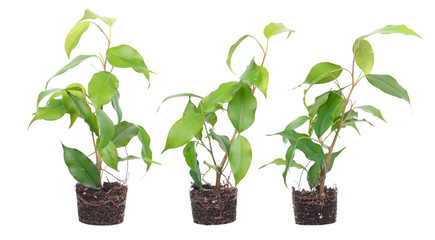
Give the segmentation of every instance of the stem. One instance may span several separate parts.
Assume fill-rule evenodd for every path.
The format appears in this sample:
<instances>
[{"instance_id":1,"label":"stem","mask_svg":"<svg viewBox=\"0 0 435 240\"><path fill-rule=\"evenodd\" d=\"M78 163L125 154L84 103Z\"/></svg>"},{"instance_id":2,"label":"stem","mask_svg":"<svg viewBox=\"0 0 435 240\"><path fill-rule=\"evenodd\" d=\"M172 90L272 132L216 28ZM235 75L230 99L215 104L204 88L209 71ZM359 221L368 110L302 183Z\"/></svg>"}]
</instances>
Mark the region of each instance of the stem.
<instances>
[{"instance_id":1,"label":"stem","mask_svg":"<svg viewBox=\"0 0 435 240\"><path fill-rule=\"evenodd\" d=\"M204 122L204 127L207 135L208 137L206 138L208 138L210 150L209 151L211 155L214 165L217 165L213 152L213 150L211 142L211 136L210 138L209 133L208 131L205 123Z\"/></svg>"},{"instance_id":2,"label":"stem","mask_svg":"<svg viewBox=\"0 0 435 240\"><path fill-rule=\"evenodd\" d=\"M97 149L95 140L94 135L93 131L92 133L91 131L93 143L95 151L96 157L96 166L101 177L102 173L102 162L101 157ZM103 186L102 185L101 182L101 178L100 176L100 180L99 187Z\"/></svg>"}]
</instances>

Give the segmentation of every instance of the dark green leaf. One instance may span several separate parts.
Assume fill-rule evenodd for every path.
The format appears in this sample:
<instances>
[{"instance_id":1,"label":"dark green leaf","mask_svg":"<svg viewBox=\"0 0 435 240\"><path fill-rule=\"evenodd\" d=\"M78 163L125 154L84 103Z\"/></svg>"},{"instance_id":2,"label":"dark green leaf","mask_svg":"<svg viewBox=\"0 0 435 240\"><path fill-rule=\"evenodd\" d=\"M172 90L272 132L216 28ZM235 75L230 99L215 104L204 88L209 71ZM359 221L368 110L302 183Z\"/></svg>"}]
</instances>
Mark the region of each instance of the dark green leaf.
<instances>
[{"instance_id":1,"label":"dark green leaf","mask_svg":"<svg viewBox=\"0 0 435 240\"><path fill-rule=\"evenodd\" d=\"M337 108L340 107L341 103L344 101L340 95L333 91L332 90L329 94L328 100L322 105L319 108L317 112L317 117L314 123L314 130L317 137L320 138L329 128L332 125L334 117L334 114Z\"/></svg>"},{"instance_id":2,"label":"dark green leaf","mask_svg":"<svg viewBox=\"0 0 435 240\"><path fill-rule=\"evenodd\" d=\"M138 125L137 124L138 132L138 137L142 145L141 152L142 159L144 160L147 165L147 171L149 170L152 163L154 163L154 161L152 161L152 151L150 147L150 141L151 141L150 137L143 127Z\"/></svg>"},{"instance_id":3,"label":"dark green leaf","mask_svg":"<svg viewBox=\"0 0 435 240\"><path fill-rule=\"evenodd\" d=\"M321 84L329 82L339 77L343 69L341 66L327 62L321 62L323 63L316 64L310 71L304 83L313 84Z\"/></svg>"},{"instance_id":4,"label":"dark green leaf","mask_svg":"<svg viewBox=\"0 0 435 240\"><path fill-rule=\"evenodd\" d=\"M399 98L403 99L409 103L410 103L410 100L407 91L401 86L398 83L394 78L389 75L383 75L367 74L366 77L369 83L375 87L388 94Z\"/></svg>"},{"instance_id":5,"label":"dark green leaf","mask_svg":"<svg viewBox=\"0 0 435 240\"><path fill-rule=\"evenodd\" d=\"M223 135L219 135L215 133L213 129L210 129L210 136L216 141L217 141L221 149L227 154L229 154L231 143L230 139L227 136Z\"/></svg>"},{"instance_id":6,"label":"dark green leaf","mask_svg":"<svg viewBox=\"0 0 435 240\"><path fill-rule=\"evenodd\" d=\"M117 89L119 85L119 81L114 75L109 72L105 71L101 71L93 75L93 76L88 85L89 98L90 98L95 108L99 108L104 105L110 102L114 97Z\"/></svg>"},{"instance_id":7,"label":"dark green leaf","mask_svg":"<svg viewBox=\"0 0 435 240\"><path fill-rule=\"evenodd\" d=\"M195 145L196 144L194 141L190 141L190 142L186 144L183 150L183 154L185 158L187 165L193 170L197 169L196 168L197 158L196 154Z\"/></svg>"},{"instance_id":8,"label":"dark green leaf","mask_svg":"<svg viewBox=\"0 0 435 240\"><path fill-rule=\"evenodd\" d=\"M361 106L355 107L361 109L366 112L372 114L372 115L377 117L385 122L387 121L383 118L383 117L380 110L370 105L363 105L365 106Z\"/></svg>"},{"instance_id":9,"label":"dark green leaf","mask_svg":"<svg viewBox=\"0 0 435 240\"><path fill-rule=\"evenodd\" d=\"M289 147L286 153L286 156L285 169L282 175L283 176L283 180L286 187L288 187L287 184L286 179L289 169L289 168L293 162L294 157L295 153L295 151L299 142L299 140L296 141L296 142Z\"/></svg>"},{"instance_id":10,"label":"dark green leaf","mask_svg":"<svg viewBox=\"0 0 435 240\"><path fill-rule=\"evenodd\" d=\"M86 101L83 100L68 92L69 97L72 99L80 113L80 115L89 126L91 131L95 133L98 137L99 135L99 128L97 119L96 114L92 113L91 109Z\"/></svg>"},{"instance_id":11,"label":"dark green leaf","mask_svg":"<svg viewBox=\"0 0 435 240\"><path fill-rule=\"evenodd\" d=\"M284 24L280 23L270 23L270 24L266 26L263 32L265 37L268 39L273 36L281 33L288 32L288 34L287 38L291 35L292 31L293 33L294 31L287 28Z\"/></svg>"},{"instance_id":12,"label":"dark green leaf","mask_svg":"<svg viewBox=\"0 0 435 240\"><path fill-rule=\"evenodd\" d=\"M307 108L307 109L309 113L309 117L312 118L316 115L319 108L321 106L328 100L330 91L329 91L320 95L315 98L315 102Z\"/></svg>"},{"instance_id":13,"label":"dark green leaf","mask_svg":"<svg viewBox=\"0 0 435 240\"><path fill-rule=\"evenodd\" d=\"M321 172L321 163L319 162L315 162L310 168L308 171L307 176L307 180L310 187L310 189L312 189L316 187L319 184Z\"/></svg>"},{"instance_id":14,"label":"dark green leaf","mask_svg":"<svg viewBox=\"0 0 435 240\"><path fill-rule=\"evenodd\" d=\"M56 99L51 100L48 105L44 107L39 107L28 127L35 121L38 120L43 120L52 121L57 120L64 116L66 112L66 110L63 104L62 100Z\"/></svg>"},{"instance_id":15,"label":"dark green leaf","mask_svg":"<svg viewBox=\"0 0 435 240\"><path fill-rule=\"evenodd\" d=\"M220 85L216 90L212 92L206 97L201 101L203 101L202 108L202 112L212 112L219 108L220 104L222 104L228 102L232 99L234 95L240 88L243 84L239 82L228 82Z\"/></svg>"},{"instance_id":16,"label":"dark green leaf","mask_svg":"<svg viewBox=\"0 0 435 240\"><path fill-rule=\"evenodd\" d=\"M275 135L280 135L287 138L290 141L291 145L296 145L296 142L298 142L296 148L302 151L305 155L307 159L314 161L324 161L324 154L322 148L319 144L313 142L308 135L299 133L293 130L287 130L282 132L274 134Z\"/></svg>"},{"instance_id":17,"label":"dark green leaf","mask_svg":"<svg viewBox=\"0 0 435 240\"><path fill-rule=\"evenodd\" d=\"M231 122L236 129L240 133L249 128L253 123L255 119L255 114L257 106L257 101L251 90L248 86L242 86L234 95L231 100L228 104L228 115Z\"/></svg>"},{"instance_id":18,"label":"dark green leaf","mask_svg":"<svg viewBox=\"0 0 435 240\"><path fill-rule=\"evenodd\" d=\"M79 22L84 21L82 20L95 19L99 19L109 26L112 26L116 21L116 19L102 16L98 15L94 13L88 9L86 9L84 15L80 20Z\"/></svg>"},{"instance_id":19,"label":"dark green leaf","mask_svg":"<svg viewBox=\"0 0 435 240\"><path fill-rule=\"evenodd\" d=\"M83 33L86 32L91 22L89 21L85 21L77 24L71 29L65 41L65 50L68 57L69 58L70 58L70 54L72 50L76 47Z\"/></svg>"},{"instance_id":20,"label":"dark green leaf","mask_svg":"<svg viewBox=\"0 0 435 240\"><path fill-rule=\"evenodd\" d=\"M241 37L236 43L231 46L228 54L227 61L226 60L227 65L231 71L232 72L235 74L231 67L231 60L234 52L238 46L243 40L249 36L251 35L245 35Z\"/></svg>"},{"instance_id":21,"label":"dark green leaf","mask_svg":"<svg viewBox=\"0 0 435 240\"><path fill-rule=\"evenodd\" d=\"M79 55L72 60L66 65L61 69L46 82L45 89L47 89L49 83L54 77L58 76L75 67L85 60L92 57L98 57L95 55Z\"/></svg>"},{"instance_id":22,"label":"dark green leaf","mask_svg":"<svg viewBox=\"0 0 435 240\"><path fill-rule=\"evenodd\" d=\"M355 61L360 69L366 74L370 74L374 64L374 55L373 50L369 42L365 40L361 40L361 41L355 43L352 50L354 53L356 48L358 48L358 49L355 56Z\"/></svg>"},{"instance_id":23,"label":"dark green leaf","mask_svg":"<svg viewBox=\"0 0 435 240\"><path fill-rule=\"evenodd\" d=\"M105 147L101 148L98 150L100 154L102 159L107 165L108 166L117 171L118 171L117 166L118 168L118 163L119 159L117 149L113 142L109 142Z\"/></svg>"},{"instance_id":24,"label":"dark green leaf","mask_svg":"<svg viewBox=\"0 0 435 240\"><path fill-rule=\"evenodd\" d=\"M197 161L195 170L190 169L189 173L193 180L194 180L194 184L201 189L204 187L202 187L201 178L201 174L199 166L199 161Z\"/></svg>"},{"instance_id":25,"label":"dark green leaf","mask_svg":"<svg viewBox=\"0 0 435 240\"><path fill-rule=\"evenodd\" d=\"M98 148L99 149L105 148L111 141L115 133L115 129L114 125L112 121L107 115L104 111L99 108L96 109L96 114L100 131L99 139L100 139L99 143Z\"/></svg>"},{"instance_id":26,"label":"dark green leaf","mask_svg":"<svg viewBox=\"0 0 435 240\"><path fill-rule=\"evenodd\" d=\"M62 96L62 100L66 110L69 115L70 113L70 118L71 122L70 123L70 129L73 125L75 121L80 115L80 113L77 108L74 102L68 94L69 93L84 101L86 101L86 95L85 97L86 92L84 88L81 84L75 83L73 83L68 86L65 90L61 92Z\"/></svg>"},{"instance_id":27,"label":"dark green leaf","mask_svg":"<svg viewBox=\"0 0 435 240\"><path fill-rule=\"evenodd\" d=\"M217 115L213 112L210 112L206 113L205 117L205 121L212 125L213 127L216 124L217 120Z\"/></svg>"},{"instance_id":28,"label":"dark green leaf","mask_svg":"<svg viewBox=\"0 0 435 240\"><path fill-rule=\"evenodd\" d=\"M64 153L64 160L67 166L70 173L75 179L86 187L97 188L99 187L100 179L100 174L97 168L93 162L83 153L76 149L66 147L62 144L63 149Z\"/></svg>"},{"instance_id":29,"label":"dark green leaf","mask_svg":"<svg viewBox=\"0 0 435 240\"><path fill-rule=\"evenodd\" d=\"M248 140L239 134L234 140L231 145L229 155L228 153L228 158L230 162L231 170L234 176L236 186L243 178L244 178L250 166L252 158L252 153L251 146Z\"/></svg>"},{"instance_id":30,"label":"dark green leaf","mask_svg":"<svg viewBox=\"0 0 435 240\"><path fill-rule=\"evenodd\" d=\"M205 117L199 113L194 113L196 114L191 114L184 116L175 123L174 124L169 131L164 150L162 152L166 151L168 149L180 147L190 141L196 133L198 133L202 128L205 121Z\"/></svg>"},{"instance_id":31,"label":"dark green leaf","mask_svg":"<svg viewBox=\"0 0 435 240\"><path fill-rule=\"evenodd\" d=\"M120 123L122 119L122 112L119 102L120 95L117 89L115 90L115 94L112 100L111 101L112 106L116 112L117 114L118 119L118 123Z\"/></svg>"},{"instance_id":32,"label":"dark green leaf","mask_svg":"<svg viewBox=\"0 0 435 240\"><path fill-rule=\"evenodd\" d=\"M142 57L137 50L132 47L128 45L119 45L121 46L112 47L108 49L106 53L107 59L112 66L122 68L132 68L139 73L143 73L149 81L149 71Z\"/></svg>"},{"instance_id":33,"label":"dark green leaf","mask_svg":"<svg viewBox=\"0 0 435 240\"><path fill-rule=\"evenodd\" d=\"M132 138L138 134L138 130L137 126L131 123L124 121L123 121L115 125L115 130L114 134L112 138L112 142L114 143L117 148L126 146L130 141Z\"/></svg>"}]
</instances>

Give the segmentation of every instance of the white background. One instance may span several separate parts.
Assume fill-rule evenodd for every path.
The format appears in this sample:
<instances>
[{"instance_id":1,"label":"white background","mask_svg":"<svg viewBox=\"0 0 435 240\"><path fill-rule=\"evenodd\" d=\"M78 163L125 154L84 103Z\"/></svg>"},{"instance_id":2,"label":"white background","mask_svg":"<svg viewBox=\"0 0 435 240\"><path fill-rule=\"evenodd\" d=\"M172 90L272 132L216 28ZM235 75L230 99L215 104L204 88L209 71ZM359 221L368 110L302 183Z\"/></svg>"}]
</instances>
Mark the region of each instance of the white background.
<instances>
[{"instance_id":1,"label":"white background","mask_svg":"<svg viewBox=\"0 0 435 240\"><path fill-rule=\"evenodd\" d=\"M4 1L0 6L1 128L1 157L0 174L3 186L0 192L0 235L2 239L42 238L47 239L185 239L306 238L340 239L395 238L432 239L435 211L433 205L434 137L433 119L434 65L435 19L430 1L201 1L107 1ZM63 46L67 33L81 17L86 7L103 16L118 18L112 30L113 46L125 43L135 47L143 56L150 69L156 72L149 90L145 79L130 69L119 69L114 72L120 81L121 104L125 120L143 125L151 136L155 161L162 162L162 166L153 165L146 177L143 162L131 163L128 200L124 224L102 228L78 223L73 179L64 164L60 142L88 153L92 152L91 138L87 126L79 119L74 127L68 130L68 116L56 122L37 121L27 130L35 108L38 93L43 90L46 80L68 62ZM270 73L268 98L257 92L258 106L255 124L243 134L249 139L253 148L253 159L250 171L239 186L237 222L221 226L203 226L192 223L188 191L191 180L180 149L170 150L161 155L168 129L181 115L187 99L168 100L156 115L156 109L165 96L188 91L204 96L223 82L236 81L237 77L229 71L225 63L229 47L244 34L252 34L264 43L263 29L269 22L280 22L297 31L288 39L281 35L272 38L265 65ZM354 97L360 105L371 104L380 108L388 123L371 118L376 127L360 124L361 137L351 129L345 129L337 147L348 147L337 159L333 171L328 175L327 184L336 184L339 190L338 220L334 225L308 227L294 225L290 190L286 189L282 181L282 168L274 166L258 171L260 166L278 157L284 157L286 147L278 136L267 138L266 134L281 131L291 120L306 113L301 104L302 88L288 91L303 81L311 67L318 62L329 61L350 69L352 54L351 49L354 39L388 24L405 24L424 38L399 35L378 35L369 38L375 53L374 73L392 75L408 90L412 107L404 101L384 94L364 82L357 87ZM99 63L90 61L53 80L51 87L63 87L72 82L87 83ZM252 57L261 60L261 51L250 38L241 44L233 59L234 70L241 74ZM91 26L71 56L97 53L91 49L104 49L106 42L96 28ZM233 132L225 115L220 115L216 132L229 135ZM128 153L139 155L139 143L134 142ZM289 185L299 178L299 171L290 172ZM203 154L199 159L211 161Z\"/></svg>"}]
</instances>

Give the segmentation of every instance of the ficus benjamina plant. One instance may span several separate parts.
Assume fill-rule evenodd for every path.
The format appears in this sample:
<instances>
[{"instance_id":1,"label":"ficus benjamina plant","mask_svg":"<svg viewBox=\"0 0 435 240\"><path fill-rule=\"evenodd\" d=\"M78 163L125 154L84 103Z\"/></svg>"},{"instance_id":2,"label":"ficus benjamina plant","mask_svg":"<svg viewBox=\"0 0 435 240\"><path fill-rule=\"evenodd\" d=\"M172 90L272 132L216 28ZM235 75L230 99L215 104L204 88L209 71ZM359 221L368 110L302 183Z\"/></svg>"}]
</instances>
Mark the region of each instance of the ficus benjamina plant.
<instances>
[{"instance_id":1,"label":"ficus benjamina plant","mask_svg":"<svg viewBox=\"0 0 435 240\"><path fill-rule=\"evenodd\" d=\"M271 164L284 165L283 180L287 187L286 178L290 167L294 167L307 172L307 179L311 190L318 186L320 195L325 194L325 184L326 174L332 169L335 159L344 149L333 151L342 130L350 126L360 134L356 124L367 123L373 126L367 119L358 117L361 111L385 121L379 109L370 105L356 105L356 100L351 98L354 91L361 81L367 80L369 84L387 94L404 100L410 104L410 99L407 92L392 76L383 74L371 74L374 63L374 55L372 47L367 38L375 34L391 34L398 33L420 37L417 33L403 25L388 25L370 33L357 38L352 47L353 58L351 64L351 69L347 69L339 65L328 62L319 63L312 67L305 80L300 86L309 85L304 91L302 102L308 113L299 117L287 125L284 131L274 134L283 136L284 142L290 143L284 159L279 158L264 166ZM312 104L308 105L306 101L306 96L312 87L331 84L331 89L317 96ZM300 150L309 161L306 166L296 163L294 159L296 150ZM304 125L308 125L306 133L297 132L296 129ZM347 82L343 82L342 72L347 73ZM360 68L360 74L355 67L355 64Z\"/></svg>"},{"instance_id":2,"label":"ficus benjamina plant","mask_svg":"<svg viewBox=\"0 0 435 240\"><path fill-rule=\"evenodd\" d=\"M234 73L231 66L232 57L235 50L243 40L250 38L257 42L263 54L261 61L257 62L253 59L248 65L244 73L239 77L239 81L232 81L224 83L205 97L189 93L184 93L170 96L164 99L162 103L176 97L188 97L188 101L181 118L174 123L169 131L163 152L167 150L184 146L183 153L186 162L190 169L190 174L195 185L203 189L204 176L211 170L216 172L215 189L220 189L222 176L226 179L226 184L230 186L229 175L224 174L225 169L230 166L236 185L244 178L251 164L252 156L252 150L249 140L240 134L246 130L254 123L257 106L257 101L254 95L257 88L266 96L269 79L269 74L264 65L268 50L270 38L281 33L288 33L287 39L293 31L280 23L271 23L265 27L263 32L266 39L266 45L262 45L259 40L251 35L244 35L234 44L230 48L226 63L230 70ZM231 137L217 133L214 129L218 119L218 112L226 112L234 130ZM197 151L198 147L204 148L210 155L210 160L203 162L208 171L201 171ZM223 151L222 160L217 159L217 155L213 146L212 141L216 142ZM197 105L191 100L199 100Z\"/></svg>"},{"instance_id":3,"label":"ficus benjamina plant","mask_svg":"<svg viewBox=\"0 0 435 240\"><path fill-rule=\"evenodd\" d=\"M152 152L150 146L150 137L142 126L122 120L122 112L119 101L120 97L118 90L119 83L118 79L112 72L117 68L131 68L138 73L143 74L148 81L151 73L139 52L129 45L112 46L111 32L112 26L116 21L116 19L98 15L87 9L83 16L69 32L65 41L65 52L70 60L71 54L79 42L82 36L90 27L102 33L106 41L103 46L108 46L105 54L91 55L78 55L56 73L46 82L45 89L39 93L36 105L37 109L29 126L36 120L55 121L66 115L70 115L70 129L79 117L89 126L90 134L82 138L92 140L94 152L89 154L85 154L76 149L68 147L63 144L64 160L72 176L79 182L85 186L95 188L100 188L103 171L113 176L105 167L118 171L118 162L134 159L143 159L147 166L147 172L152 164ZM79 83L72 83L63 88L48 88L51 80L84 62L84 61L94 59L101 64L96 73L91 76L87 88ZM128 155L126 147L130 140L136 135L141 143L141 157ZM103 108L110 103L117 116L117 124L114 123ZM121 158L118 153L119 148L125 148L126 156ZM40 104L45 97L49 97L45 106L41 107ZM88 158L95 154L95 163ZM127 181L128 169L125 181Z\"/></svg>"}]
</instances>

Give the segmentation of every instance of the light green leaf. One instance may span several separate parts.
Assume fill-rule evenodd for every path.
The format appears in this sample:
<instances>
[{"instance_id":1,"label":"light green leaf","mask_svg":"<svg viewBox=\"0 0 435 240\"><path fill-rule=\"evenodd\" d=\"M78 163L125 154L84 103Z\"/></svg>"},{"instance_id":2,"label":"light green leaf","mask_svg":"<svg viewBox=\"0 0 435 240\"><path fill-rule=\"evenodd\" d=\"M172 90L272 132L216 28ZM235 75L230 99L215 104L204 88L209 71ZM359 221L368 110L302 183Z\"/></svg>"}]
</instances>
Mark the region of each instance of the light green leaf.
<instances>
[{"instance_id":1,"label":"light green leaf","mask_svg":"<svg viewBox=\"0 0 435 240\"><path fill-rule=\"evenodd\" d=\"M190 97L188 98L194 97L198 98L203 99L202 97L191 93L180 93L182 94L177 94L166 97L161 103L158 108L156 112L158 112L160 108L161 105L166 101L173 98L182 97Z\"/></svg>"},{"instance_id":2,"label":"light green leaf","mask_svg":"<svg viewBox=\"0 0 435 240\"><path fill-rule=\"evenodd\" d=\"M269 80L269 75L268 71L265 67L261 66L259 66L258 69L258 76L257 80L255 84L260 91L267 97L267 91Z\"/></svg>"},{"instance_id":3,"label":"light green leaf","mask_svg":"<svg viewBox=\"0 0 435 240\"><path fill-rule=\"evenodd\" d=\"M227 65L231 71L232 72L235 74L235 73L231 67L231 60L234 52L238 46L243 40L249 36L251 35L246 35L242 36L239 40L238 39L236 43L231 46L228 54L227 61L226 60Z\"/></svg>"},{"instance_id":4,"label":"light green leaf","mask_svg":"<svg viewBox=\"0 0 435 240\"><path fill-rule=\"evenodd\" d=\"M329 127L333 124L334 114L336 110L341 104L344 101L342 97L334 91L331 91L329 94L328 100L322 105L318 108L317 115L317 117L314 123L314 130L317 137L320 138L329 128Z\"/></svg>"},{"instance_id":5,"label":"light green leaf","mask_svg":"<svg viewBox=\"0 0 435 240\"><path fill-rule=\"evenodd\" d=\"M176 148L181 146L189 142L193 138L195 134L201 130L205 121L205 117L199 113L195 113L184 116L176 122L174 124L169 131L164 150L162 152L172 148Z\"/></svg>"},{"instance_id":6,"label":"light green leaf","mask_svg":"<svg viewBox=\"0 0 435 240\"><path fill-rule=\"evenodd\" d=\"M307 116L301 116L299 117L293 121L288 124L285 129L285 131L288 131L293 130L301 126L307 121L309 120L309 117Z\"/></svg>"},{"instance_id":7,"label":"light green leaf","mask_svg":"<svg viewBox=\"0 0 435 240\"><path fill-rule=\"evenodd\" d=\"M125 44L118 46L109 48L106 53L107 59L112 66L122 68L133 68L136 72L144 74L147 80L149 80L149 70L142 57L137 50L130 46Z\"/></svg>"},{"instance_id":8,"label":"light green leaf","mask_svg":"<svg viewBox=\"0 0 435 240\"><path fill-rule=\"evenodd\" d=\"M250 84L256 84L259 72L259 71L258 67L253 58L250 63L247 67L245 71L240 77L241 82L247 83Z\"/></svg>"},{"instance_id":9,"label":"light green leaf","mask_svg":"<svg viewBox=\"0 0 435 240\"><path fill-rule=\"evenodd\" d=\"M117 89L115 90L115 94L112 100L111 101L112 106L116 112L117 114L118 119L118 123L121 122L122 118L122 112L119 102L120 95Z\"/></svg>"},{"instance_id":10,"label":"light green leaf","mask_svg":"<svg viewBox=\"0 0 435 240\"><path fill-rule=\"evenodd\" d=\"M353 53L357 47L358 49L355 56L355 61L359 68L366 74L370 74L374 64L374 55L373 50L369 42L365 40L361 40L361 41L355 43L352 49Z\"/></svg>"},{"instance_id":11,"label":"light green leaf","mask_svg":"<svg viewBox=\"0 0 435 240\"><path fill-rule=\"evenodd\" d=\"M226 136L224 135L220 135L216 133L215 133L213 129L210 129L210 135L212 138L213 139L218 142L220 148L227 154L229 154L231 143L230 139Z\"/></svg>"},{"instance_id":12,"label":"light green leaf","mask_svg":"<svg viewBox=\"0 0 435 240\"><path fill-rule=\"evenodd\" d=\"M84 21L86 22L81 22L77 24L70 30L65 41L65 50L68 57L69 58L70 58L70 54L72 50L76 47L83 33L86 32L91 22L89 21Z\"/></svg>"},{"instance_id":13,"label":"light green leaf","mask_svg":"<svg viewBox=\"0 0 435 240\"><path fill-rule=\"evenodd\" d=\"M234 96L228 104L228 115L231 122L236 129L240 133L249 128L253 123L255 119L255 114L257 106L257 102L255 97L253 95L251 89L247 86L242 86L234 95Z\"/></svg>"},{"instance_id":14,"label":"light green leaf","mask_svg":"<svg viewBox=\"0 0 435 240\"><path fill-rule=\"evenodd\" d=\"M299 142L299 140L298 140L293 144L292 142L292 144L288 149L286 153L286 156L285 169L282 175L283 176L283 180L286 187L288 187L287 184L286 179L290 166L293 162L294 157L295 153L295 151Z\"/></svg>"},{"instance_id":15,"label":"light green leaf","mask_svg":"<svg viewBox=\"0 0 435 240\"><path fill-rule=\"evenodd\" d=\"M116 19L102 16L98 15L94 13L88 9L86 9L84 15L79 21L80 22L84 20L93 19L99 19L109 26L112 26L116 21Z\"/></svg>"},{"instance_id":16,"label":"light green leaf","mask_svg":"<svg viewBox=\"0 0 435 240\"><path fill-rule=\"evenodd\" d=\"M195 148L195 144L197 144L193 141L190 141L190 142L186 144L183 150L183 154L187 164L192 170L194 170L196 169L197 157Z\"/></svg>"},{"instance_id":17,"label":"light green leaf","mask_svg":"<svg viewBox=\"0 0 435 240\"><path fill-rule=\"evenodd\" d=\"M380 110L370 105L363 105L365 106L361 106L355 107L361 109L366 112L371 114L376 117L377 117L383 121L386 122L386 121L383 117Z\"/></svg>"},{"instance_id":18,"label":"light green leaf","mask_svg":"<svg viewBox=\"0 0 435 240\"><path fill-rule=\"evenodd\" d=\"M398 83L392 76L388 75L383 75L368 74L366 77L369 83L375 87L388 94L405 100L406 101L410 104L410 100L407 91L401 86Z\"/></svg>"},{"instance_id":19,"label":"light green leaf","mask_svg":"<svg viewBox=\"0 0 435 240\"><path fill-rule=\"evenodd\" d=\"M220 173L218 169L218 167L222 167L219 165L219 166L211 164L205 161L203 161L204 164L211 169L213 169L217 174L221 174Z\"/></svg>"},{"instance_id":20,"label":"light green leaf","mask_svg":"<svg viewBox=\"0 0 435 240\"><path fill-rule=\"evenodd\" d=\"M91 131L95 133L98 137L99 135L99 128L97 119L96 114L92 113L91 109L86 101L83 100L68 92L69 97L72 99L80 113L80 115L89 126Z\"/></svg>"},{"instance_id":21,"label":"light green leaf","mask_svg":"<svg viewBox=\"0 0 435 240\"><path fill-rule=\"evenodd\" d=\"M151 141L150 137L143 127L138 125L137 124L138 132L138 137L142 145L141 152L142 159L144 160L147 165L147 171L149 170L152 163L154 163L154 161L152 161L152 151L150 147L150 141Z\"/></svg>"},{"instance_id":22,"label":"light green leaf","mask_svg":"<svg viewBox=\"0 0 435 240\"><path fill-rule=\"evenodd\" d=\"M205 121L213 126L216 124L217 120L217 115L213 112L209 112L207 113L206 113L205 117Z\"/></svg>"},{"instance_id":23,"label":"light green leaf","mask_svg":"<svg viewBox=\"0 0 435 240\"><path fill-rule=\"evenodd\" d=\"M66 147L62 144L63 149L64 153L64 160L67 166L69 171L74 178L83 185L87 187L95 188L99 188L100 178L100 174L97 168L93 162L83 153L76 149Z\"/></svg>"},{"instance_id":24,"label":"light green leaf","mask_svg":"<svg viewBox=\"0 0 435 240\"><path fill-rule=\"evenodd\" d=\"M123 121L115 125L115 131L111 141L112 141L117 148L127 146L127 145L133 137L137 135L139 130L138 130L137 126L131 123L124 121Z\"/></svg>"},{"instance_id":25,"label":"light green leaf","mask_svg":"<svg viewBox=\"0 0 435 240\"><path fill-rule=\"evenodd\" d=\"M82 85L78 83L73 83L68 86L64 91L61 91L62 99L64 105L66 110L70 115L70 124L69 128L71 128L73 125L75 121L80 115L80 113L77 108L73 100L69 97L68 92L80 99L81 99L86 102L86 97L85 95L86 91Z\"/></svg>"},{"instance_id":26,"label":"light green leaf","mask_svg":"<svg viewBox=\"0 0 435 240\"><path fill-rule=\"evenodd\" d=\"M252 158L252 153L251 146L248 140L244 137L240 135L235 138L231 145L229 154L228 158L230 162L231 170L234 176L236 186L243 178L244 178L251 164Z\"/></svg>"},{"instance_id":27,"label":"light green leaf","mask_svg":"<svg viewBox=\"0 0 435 240\"><path fill-rule=\"evenodd\" d=\"M119 81L114 75L109 72L105 71L101 71L93 75L93 76L88 85L89 98L90 98L95 108L99 108L104 105L110 102L114 97L117 89L119 85Z\"/></svg>"},{"instance_id":28,"label":"light green leaf","mask_svg":"<svg viewBox=\"0 0 435 240\"><path fill-rule=\"evenodd\" d=\"M263 32L265 37L268 39L273 36L281 33L288 32L288 34L287 38L291 35L292 31L293 33L294 31L287 28L284 24L280 23L270 23L270 24L266 26Z\"/></svg>"},{"instance_id":29,"label":"light green leaf","mask_svg":"<svg viewBox=\"0 0 435 240\"><path fill-rule=\"evenodd\" d=\"M59 92L63 90L62 88L57 88L53 89L45 90L39 93L37 100L37 110L39 107L39 105L43 98L45 98L45 97L54 93L55 93Z\"/></svg>"},{"instance_id":30,"label":"light green leaf","mask_svg":"<svg viewBox=\"0 0 435 240\"><path fill-rule=\"evenodd\" d=\"M72 60L66 65L61 69L46 82L45 89L47 90L48 85L51 80L55 77L58 76L75 67L81 63L85 60L92 57L98 57L95 55L79 55Z\"/></svg>"},{"instance_id":31,"label":"light green leaf","mask_svg":"<svg viewBox=\"0 0 435 240\"><path fill-rule=\"evenodd\" d=\"M184 116L189 114L198 113L198 109L197 108L190 100L190 98L187 104L183 113L183 117ZM196 132L195 137L200 140L202 139L202 129L197 133Z\"/></svg>"},{"instance_id":32,"label":"light green leaf","mask_svg":"<svg viewBox=\"0 0 435 240\"><path fill-rule=\"evenodd\" d=\"M102 159L106 164L108 166L117 171L118 164L119 158L116 146L112 143L114 142L109 141L109 142L105 147L101 148L98 150Z\"/></svg>"},{"instance_id":33,"label":"light green leaf","mask_svg":"<svg viewBox=\"0 0 435 240\"><path fill-rule=\"evenodd\" d=\"M270 165L274 164L278 166L285 165L286 165L286 160L285 160L281 158L278 158L276 159L271 162L260 167L259 169L261 169L269 165ZM290 165L289 167L291 168L292 167L299 169L304 169L304 167L300 164L297 163L293 160Z\"/></svg>"},{"instance_id":34,"label":"light green leaf","mask_svg":"<svg viewBox=\"0 0 435 240\"><path fill-rule=\"evenodd\" d=\"M316 64L310 71L304 83L313 84L321 84L329 82L339 77L343 69L341 66L332 63L326 62L321 62L323 63Z\"/></svg>"},{"instance_id":35,"label":"light green leaf","mask_svg":"<svg viewBox=\"0 0 435 240\"><path fill-rule=\"evenodd\" d=\"M64 116L66 112L66 110L63 104L63 101L58 99L52 99L54 100L50 101L48 105L44 107L39 107L36 112L28 127L35 121L38 120L43 120L52 121L57 120Z\"/></svg>"},{"instance_id":36,"label":"light green leaf","mask_svg":"<svg viewBox=\"0 0 435 240\"><path fill-rule=\"evenodd\" d=\"M114 125L112 121L104 111L99 108L96 109L96 114L100 131L99 139L100 139L98 147L98 149L102 149L110 143L115 133L115 129Z\"/></svg>"},{"instance_id":37,"label":"light green leaf","mask_svg":"<svg viewBox=\"0 0 435 240\"><path fill-rule=\"evenodd\" d=\"M404 25L388 25L384 27L376 30L369 34L364 35L358 38L356 41L359 41L365 38L375 34L386 34L401 33L407 35L413 35L418 37L421 38L416 32L411 29L409 29Z\"/></svg>"},{"instance_id":38,"label":"light green leaf","mask_svg":"<svg viewBox=\"0 0 435 240\"><path fill-rule=\"evenodd\" d=\"M202 112L206 113L207 112L212 112L219 108L220 104L222 104L228 102L232 99L234 95L244 84L239 82L228 82L220 85L216 90L212 92L206 97L202 100L203 103L202 108Z\"/></svg>"},{"instance_id":39,"label":"light green leaf","mask_svg":"<svg viewBox=\"0 0 435 240\"><path fill-rule=\"evenodd\" d=\"M329 97L329 92L331 91L329 91L320 95L315 98L315 102L311 105L307 107L307 109L309 113L309 117L312 118L316 115L319 108L321 106L327 101Z\"/></svg>"}]
</instances>

